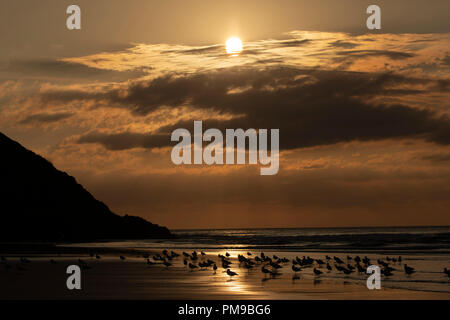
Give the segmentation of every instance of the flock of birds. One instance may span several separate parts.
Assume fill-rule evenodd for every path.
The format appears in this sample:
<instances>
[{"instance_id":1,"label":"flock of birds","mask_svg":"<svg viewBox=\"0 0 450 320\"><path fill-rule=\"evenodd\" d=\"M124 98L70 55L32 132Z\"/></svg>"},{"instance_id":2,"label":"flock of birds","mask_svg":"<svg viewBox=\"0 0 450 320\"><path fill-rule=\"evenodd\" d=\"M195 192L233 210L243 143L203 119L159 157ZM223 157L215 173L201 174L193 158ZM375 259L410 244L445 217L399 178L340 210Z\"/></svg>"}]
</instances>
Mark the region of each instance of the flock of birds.
<instances>
[{"instance_id":1,"label":"flock of birds","mask_svg":"<svg viewBox=\"0 0 450 320\"><path fill-rule=\"evenodd\" d=\"M237 259L239 268L244 268L249 271L255 268L260 268L265 280L267 276L274 278L281 274L280 270L290 264L293 272L293 280L301 279L298 273L307 268L311 268L314 276L319 276L326 272L331 272L333 269L340 273L347 275L354 273L365 274L368 267L374 263L366 256L362 258L359 256L348 256L342 259L336 256L331 257L326 255L324 259L315 259L308 256L296 257L292 260L274 255L271 257L262 252L257 256L248 251L246 256L238 254ZM226 252L225 255L218 254L218 260L214 261L206 255L204 251L179 254L173 251L164 250L153 255L144 252L140 257L144 258L147 265L150 266L161 264L168 268L173 265L173 259L183 257L183 265L191 271L212 269L215 274L220 267L231 278L239 274L231 270L232 261L230 253ZM377 259L376 263L381 269L382 274L387 277L392 276L394 271L401 271L397 268L402 265L402 256L397 257L387 257L384 259ZM21 256L16 265L17 270L22 271L26 270L26 265L31 263L31 260ZM405 263L402 268L405 275L410 275L416 272L415 268L409 266ZM11 270L12 266L6 257L1 256L0 261L4 268ZM86 261L80 258L78 263L82 269L90 269L91 265ZM101 255L90 253L91 259L101 259ZM450 277L450 269L444 268L443 273ZM120 260L126 260L125 255L119 255ZM50 259L50 264L57 264L56 260Z\"/></svg>"}]
</instances>

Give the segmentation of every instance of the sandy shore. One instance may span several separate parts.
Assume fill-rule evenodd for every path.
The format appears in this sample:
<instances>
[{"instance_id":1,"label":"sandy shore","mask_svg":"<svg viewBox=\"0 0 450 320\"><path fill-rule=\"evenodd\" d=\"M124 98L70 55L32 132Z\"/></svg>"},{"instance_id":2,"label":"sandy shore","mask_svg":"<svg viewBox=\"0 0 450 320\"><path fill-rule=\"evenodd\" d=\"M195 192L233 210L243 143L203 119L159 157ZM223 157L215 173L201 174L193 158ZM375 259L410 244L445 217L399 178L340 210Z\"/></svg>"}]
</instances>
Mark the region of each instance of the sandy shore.
<instances>
[{"instance_id":1,"label":"sandy shore","mask_svg":"<svg viewBox=\"0 0 450 320\"><path fill-rule=\"evenodd\" d=\"M380 290L368 290L364 280L360 283L352 281L329 279L325 273L321 276L314 276L311 268L304 269L299 273L300 279L292 281L291 263L286 264L281 270L281 275L275 278L265 277L257 267L249 271L240 267L236 259L232 259L233 263L231 269L239 274L231 280L221 267L214 274L213 269L190 271L183 265L181 256L172 261L173 265L167 268L160 264L148 266L144 258L129 253L123 262L117 255L107 255L97 259L85 255L55 256L50 255L29 257L30 263L21 265L18 257L8 257L9 270L0 265L0 299L450 299L450 295L446 293L430 292L384 288ZM91 268L82 271L82 290L69 291L66 287L66 267L72 264L79 264L78 258L85 260ZM217 255L204 257L217 260ZM51 258L55 260L56 264L49 263Z\"/></svg>"}]
</instances>

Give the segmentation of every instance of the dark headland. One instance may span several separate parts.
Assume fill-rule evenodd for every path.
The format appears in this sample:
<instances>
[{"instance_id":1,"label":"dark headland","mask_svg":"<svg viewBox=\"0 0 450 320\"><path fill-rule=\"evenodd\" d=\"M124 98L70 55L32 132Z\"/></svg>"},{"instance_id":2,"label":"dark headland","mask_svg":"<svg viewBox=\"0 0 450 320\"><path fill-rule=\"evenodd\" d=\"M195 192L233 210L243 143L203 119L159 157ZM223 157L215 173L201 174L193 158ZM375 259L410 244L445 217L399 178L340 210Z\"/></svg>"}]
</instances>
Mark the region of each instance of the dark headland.
<instances>
[{"instance_id":1,"label":"dark headland","mask_svg":"<svg viewBox=\"0 0 450 320\"><path fill-rule=\"evenodd\" d=\"M58 170L47 160L0 133L0 168L1 172L0 193L0 242L9 242L42 241L57 242L90 241L112 239L138 239L169 238L173 236L168 229L149 222L142 218L128 215L121 216L114 213L103 203L96 199L71 176L64 172Z\"/></svg>"}]
</instances>

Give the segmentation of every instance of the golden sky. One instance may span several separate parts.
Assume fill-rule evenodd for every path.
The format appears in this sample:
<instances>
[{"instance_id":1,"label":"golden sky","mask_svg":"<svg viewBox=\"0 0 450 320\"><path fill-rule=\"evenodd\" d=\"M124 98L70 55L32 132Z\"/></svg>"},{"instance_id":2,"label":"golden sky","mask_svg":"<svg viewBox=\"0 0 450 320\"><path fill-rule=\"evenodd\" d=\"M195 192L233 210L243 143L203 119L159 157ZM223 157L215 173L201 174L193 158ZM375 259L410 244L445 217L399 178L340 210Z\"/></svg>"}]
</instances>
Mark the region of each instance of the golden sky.
<instances>
[{"instance_id":1,"label":"golden sky","mask_svg":"<svg viewBox=\"0 0 450 320\"><path fill-rule=\"evenodd\" d=\"M377 2L382 8L382 32L368 32L365 28L365 4L360 1L325 1L321 2L287 1L172 1L114 1L78 2L82 10L82 31L65 30L65 8L70 2L46 0L41 2L16 1L0 5L0 28L10 30L0 36L4 45L0 54L0 131L52 161L57 168L68 172L116 213L138 215L171 228L378 226L403 225L450 225L450 189L450 90L450 27L447 16L449 1L438 1L424 5L424 1ZM280 172L275 176L260 176L258 166L175 166L170 160L170 132L177 128L191 127L194 120L203 120L205 128L280 128ZM231 35L243 39L244 51L232 57L226 52L225 41Z\"/></svg>"}]
</instances>

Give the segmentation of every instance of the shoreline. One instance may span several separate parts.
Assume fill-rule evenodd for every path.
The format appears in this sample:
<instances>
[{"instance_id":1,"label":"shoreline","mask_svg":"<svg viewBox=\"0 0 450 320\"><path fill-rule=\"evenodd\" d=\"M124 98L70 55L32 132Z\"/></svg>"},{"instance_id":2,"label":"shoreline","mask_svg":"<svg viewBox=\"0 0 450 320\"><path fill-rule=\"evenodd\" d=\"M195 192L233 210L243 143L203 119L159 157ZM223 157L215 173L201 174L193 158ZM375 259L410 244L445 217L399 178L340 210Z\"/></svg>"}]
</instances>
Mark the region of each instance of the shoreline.
<instances>
[{"instance_id":1,"label":"shoreline","mask_svg":"<svg viewBox=\"0 0 450 320\"><path fill-rule=\"evenodd\" d=\"M50 246L46 251L36 252L27 258L32 261L21 270L16 269L24 252L7 255L8 263L13 267L9 270L5 270L0 266L0 279L2 283L0 290L0 299L12 300L35 299L41 300L56 299L107 299L172 300L233 300L237 299L312 300L394 300L428 299L450 300L450 293L392 288L382 286L382 290L368 290L364 280L355 280L344 276L340 278L331 278L322 267L324 274L315 277L311 268L305 268L299 273L300 279L292 279L294 274L291 270L291 263L284 264L280 275L272 278L263 275L260 270L261 264L249 271L237 262L236 252L232 252L231 265L230 269L239 274L230 280L221 265L215 274L212 269L190 271L183 264L183 257L178 249L179 257L172 260L172 265L166 268L159 261L149 267L141 254L146 253L150 255L161 254L160 250L148 250L101 248L89 248L73 247L61 253L61 247ZM79 264L78 259L86 261L90 268L82 271L82 291L69 291L65 286L67 265ZM217 254L208 252L203 258L199 256L201 260L211 259L218 262ZM101 255L101 259L89 256L91 252ZM125 255L125 261L119 260L119 255ZM50 258L56 261L55 265L50 263Z\"/></svg>"}]
</instances>

